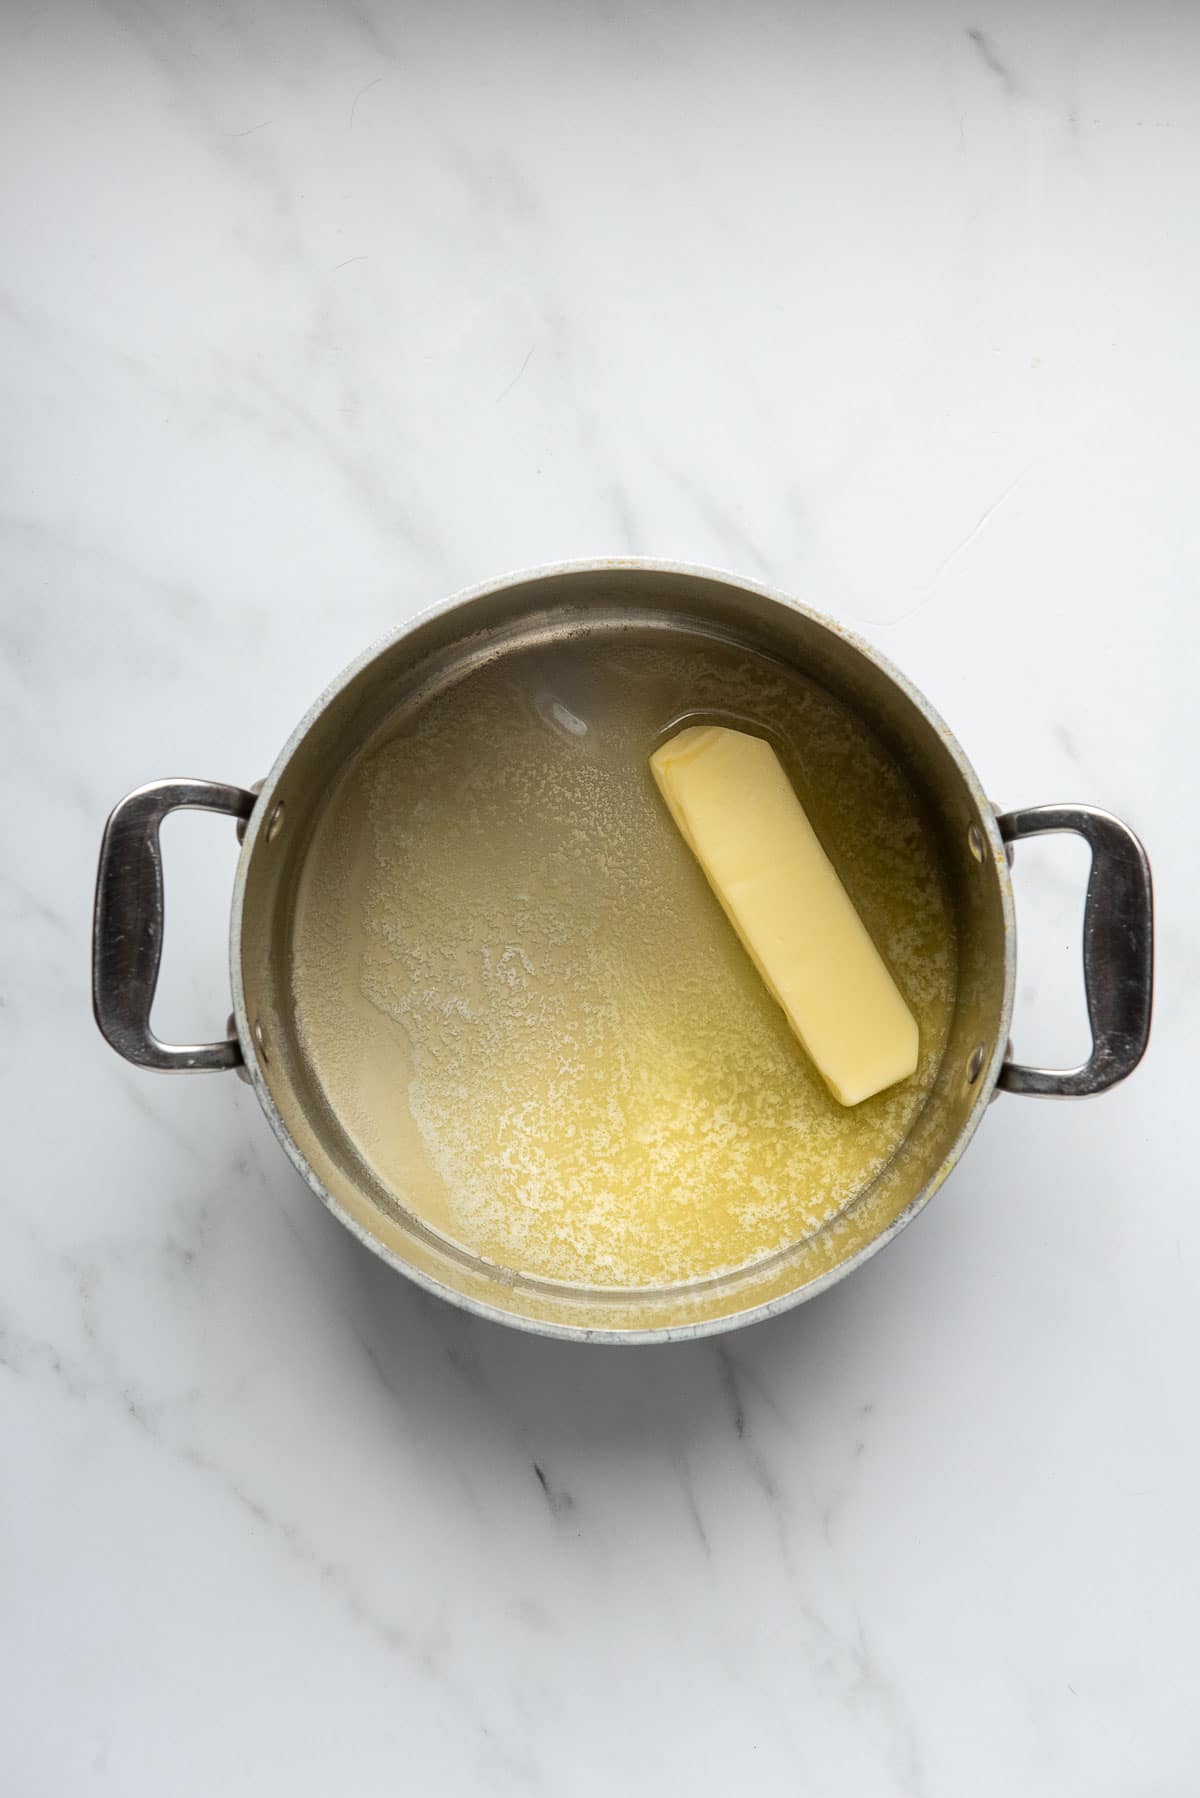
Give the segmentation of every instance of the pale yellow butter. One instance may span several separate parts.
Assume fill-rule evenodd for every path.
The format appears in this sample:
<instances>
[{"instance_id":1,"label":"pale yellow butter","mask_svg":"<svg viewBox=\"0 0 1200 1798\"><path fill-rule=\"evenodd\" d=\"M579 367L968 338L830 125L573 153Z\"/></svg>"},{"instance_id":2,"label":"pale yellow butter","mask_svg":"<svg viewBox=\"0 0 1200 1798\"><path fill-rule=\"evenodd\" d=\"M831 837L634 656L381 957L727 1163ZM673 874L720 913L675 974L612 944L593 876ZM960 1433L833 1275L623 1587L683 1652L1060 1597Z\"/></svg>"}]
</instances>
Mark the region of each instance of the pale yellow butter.
<instances>
[{"instance_id":1,"label":"pale yellow butter","mask_svg":"<svg viewBox=\"0 0 1200 1798\"><path fill-rule=\"evenodd\" d=\"M835 1098L845 1106L855 1105L914 1073L918 1062L919 1037L917 1023L819 841L773 748L765 740L727 727L699 725L683 729L650 757L653 774L673 817L760 974Z\"/></svg>"}]
</instances>

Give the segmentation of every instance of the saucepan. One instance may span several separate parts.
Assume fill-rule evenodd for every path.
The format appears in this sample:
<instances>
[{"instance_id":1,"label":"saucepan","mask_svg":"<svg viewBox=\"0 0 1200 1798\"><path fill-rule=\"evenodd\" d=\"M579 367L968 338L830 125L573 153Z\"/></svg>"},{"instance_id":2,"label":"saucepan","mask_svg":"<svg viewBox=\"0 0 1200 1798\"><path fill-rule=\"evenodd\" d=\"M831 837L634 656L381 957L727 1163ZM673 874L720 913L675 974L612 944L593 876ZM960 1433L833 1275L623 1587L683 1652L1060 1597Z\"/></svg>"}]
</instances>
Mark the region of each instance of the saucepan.
<instances>
[{"instance_id":1,"label":"saucepan","mask_svg":"<svg viewBox=\"0 0 1200 1798\"><path fill-rule=\"evenodd\" d=\"M1098 1094L1129 1075L1144 1053L1150 1028L1153 953L1152 892L1147 856L1130 828L1105 811L1076 803L996 812L960 746L932 708L901 673L838 624L759 585L697 568L641 559L543 568L477 588L425 613L361 657L333 683L299 724L258 790L199 779L158 780L127 795L109 818L101 849L94 913L93 996L98 1027L117 1052L141 1068L169 1071L236 1070L250 1083L282 1147L318 1198L377 1255L418 1284L480 1315L550 1336L618 1343L678 1340L748 1324L808 1299L859 1266L910 1223L957 1165L997 1091L1066 1098ZM957 974L944 1048L908 1129L883 1168L820 1226L755 1263L710 1277L641 1287L553 1279L470 1252L423 1218L407 1193L380 1177L329 1099L319 1049L296 1024L296 897L321 816L344 773L403 711L433 705L469 672L539 645L637 640L671 646L718 642L802 673L869 724L917 796L939 858L956 938ZM230 815L242 837L229 922L233 1012L227 1041L186 1045L162 1043L149 1023L161 955L164 904L159 831L168 813L187 806ZM1085 1064L1067 1071L1022 1065L1009 1052L1017 959L1011 852L1019 840L1051 831L1082 835L1092 851L1081 948L1092 1048Z\"/></svg>"}]
</instances>

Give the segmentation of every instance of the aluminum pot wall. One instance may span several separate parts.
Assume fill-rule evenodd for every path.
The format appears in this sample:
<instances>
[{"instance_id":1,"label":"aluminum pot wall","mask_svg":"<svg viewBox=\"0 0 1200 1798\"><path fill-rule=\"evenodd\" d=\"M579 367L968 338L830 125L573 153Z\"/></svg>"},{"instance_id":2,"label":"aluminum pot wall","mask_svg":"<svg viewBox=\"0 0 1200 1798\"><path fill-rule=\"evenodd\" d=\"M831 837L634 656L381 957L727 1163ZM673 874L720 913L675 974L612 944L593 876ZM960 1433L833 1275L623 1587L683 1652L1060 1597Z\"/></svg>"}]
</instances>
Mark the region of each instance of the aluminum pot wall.
<instances>
[{"instance_id":1,"label":"aluminum pot wall","mask_svg":"<svg viewBox=\"0 0 1200 1798\"><path fill-rule=\"evenodd\" d=\"M833 622L760 586L696 568L646 561L607 561L534 570L466 593L425 614L361 657L323 694L289 739L260 791L180 778L140 787L119 804L105 827L97 884L93 950L93 1003L101 1031L120 1053L141 1067L172 1071L236 1068L252 1082L268 1119L292 1161L323 1202L376 1253L417 1282L481 1314L547 1334L617 1342L671 1340L733 1327L801 1302L862 1263L914 1217L959 1160L996 1089L1063 1097L1097 1093L1126 1076L1142 1057L1150 1028L1153 902L1146 856L1130 829L1103 811L1080 805L1040 806L996 816L960 747L930 706L899 672ZM560 1286L487 1264L429 1230L405 1205L405 1194L384 1189L336 1127L295 1029L290 990L292 900L316 819L336 780L402 706L426 704L471 668L533 643L630 634L715 637L796 666L859 711L896 757L914 787L936 844L952 901L958 942L957 999L946 1052L920 1115L890 1163L841 1215L815 1235L746 1270L681 1287L650 1291ZM149 1022L161 951L163 904L159 827L169 811L189 805L229 813L244 833L231 914L232 1035L220 1044L167 1045L155 1038ZM1015 979L1016 939L1008 856L1015 840L1051 830L1083 834L1093 850L1083 932L1084 989L1093 1035L1093 1052L1081 1068L1060 1071L1020 1066L1007 1058Z\"/></svg>"}]
</instances>

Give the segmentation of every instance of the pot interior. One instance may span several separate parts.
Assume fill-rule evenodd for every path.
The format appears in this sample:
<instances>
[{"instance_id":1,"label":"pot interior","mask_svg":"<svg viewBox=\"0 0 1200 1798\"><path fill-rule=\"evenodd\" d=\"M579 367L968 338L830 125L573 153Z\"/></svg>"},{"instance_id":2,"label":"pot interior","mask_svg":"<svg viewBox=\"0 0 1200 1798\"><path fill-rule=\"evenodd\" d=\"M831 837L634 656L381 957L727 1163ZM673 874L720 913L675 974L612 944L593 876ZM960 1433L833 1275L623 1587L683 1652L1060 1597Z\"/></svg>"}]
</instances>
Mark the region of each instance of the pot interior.
<instances>
[{"instance_id":1,"label":"pot interior","mask_svg":"<svg viewBox=\"0 0 1200 1798\"><path fill-rule=\"evenodd\" d=\"M530 576L429 616L351 671L306 721L269 780L247 839L235 925L242 987L239 1019L252 1075L289 1152L340 1217L393 1264L465 1304L541 1330L629 1339L698 1332L788 1304L826 1284L885 1241L936 1189L979 1118L1000 1064L1011 1002L1007 865L989 810L956 745L911 689L827 621L758 592L686 570L610 565ZM927 994L919 1074L874 1106L879 1149L862 1177L782 1216L737 1195L738 1160L722 1159L729 1256L695 1260L686 1205L667 1251L608 1246L602 1265L563 1223L554 1191L542 1192L541 1140L573 1118L574 1087L552 1080L536 1105L519 1090L534 1005L557 1007L562 995L531 966L517 926L478 925L484 893L506 890L537 925L539 896L503 886L505 857L519 870L525 804L475 846L463 828L470 794L493 796L517 779L522 744L557 731L586 785L600 718L630 719L639 770L655 739L686 715L744 720L778 739L813 821L857 899L848 845L901 810L915 822L899 842L927 899L919 931L864 914L907 991ZM751 1109L762 1100L783 1026L767 1004L756 1040L757 975L715 1021L688 1009L665 965L687 969L686 915L662 919L662 955L651 952L658 921L645 906L608 931L598 910L585 959L562 947L562 988L597 987L581 1057L598 1080L622 1054L620 1003L603 1003L626 962L645 955L647 1006L663 1015L664 1040L738 1055ZM635 1217L657 1200L635 1106L622 1102L597 1198ZM507 991L490 1065L462 1063L456 1010L470 1011L475 955ZM597 856L636 858L639 838L619 805L593 847ZM516 1162L530 1202L488 1211L494 1170ZM472 743L490 707L518 722L489 749ZM836 729L849 717L870 747L852 769ZM622 1069L625 1099L662 1077L658 1065ZM796 1188L804 1182L813 1144L796 1134ZM438 869L455 854L462 877L437 886ZM747 720L747 681L766 707ZM409 822L403 842L391 822L401 809ZM854 805L863 831L845 835Z\"/></svg>"}]
</instances>

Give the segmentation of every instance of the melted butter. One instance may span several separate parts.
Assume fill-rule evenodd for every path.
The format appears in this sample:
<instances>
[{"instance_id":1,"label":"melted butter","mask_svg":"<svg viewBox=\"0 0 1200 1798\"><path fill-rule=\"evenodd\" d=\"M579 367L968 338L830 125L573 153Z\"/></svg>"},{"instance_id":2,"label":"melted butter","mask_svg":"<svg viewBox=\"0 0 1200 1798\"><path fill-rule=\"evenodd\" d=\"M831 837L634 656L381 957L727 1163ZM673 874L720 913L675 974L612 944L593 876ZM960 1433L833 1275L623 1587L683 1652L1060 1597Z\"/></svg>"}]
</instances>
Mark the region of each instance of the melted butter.
<instances>
[{"instance_id":1,"label":"melted butter","mask_svg":"<svg viewBox=\"0 0 1200 1798\"><path fill-rule=\"evenodd\" d=\"M328 1102L354 1147L403 1206L461 1246L501 1266L558 1281L634 1288L687 1282L748 1265L814 1232L842 1211L889 1160L914 1120L942 1056L954 997L955 953L950 910L933 851L907 784L862 722L820 688L770 662L702 640L611 645L588 643L515 652L461 680L355 765L335 791L319 823L297 898L292 977L299 1038ZM918 1021L922 1053L916 1075L847 1112L831 1097L786 1024L661 803L648 768L649 752L685 715L752 725L773 741L839 874Z\"/></svg>"}]
</instances>

